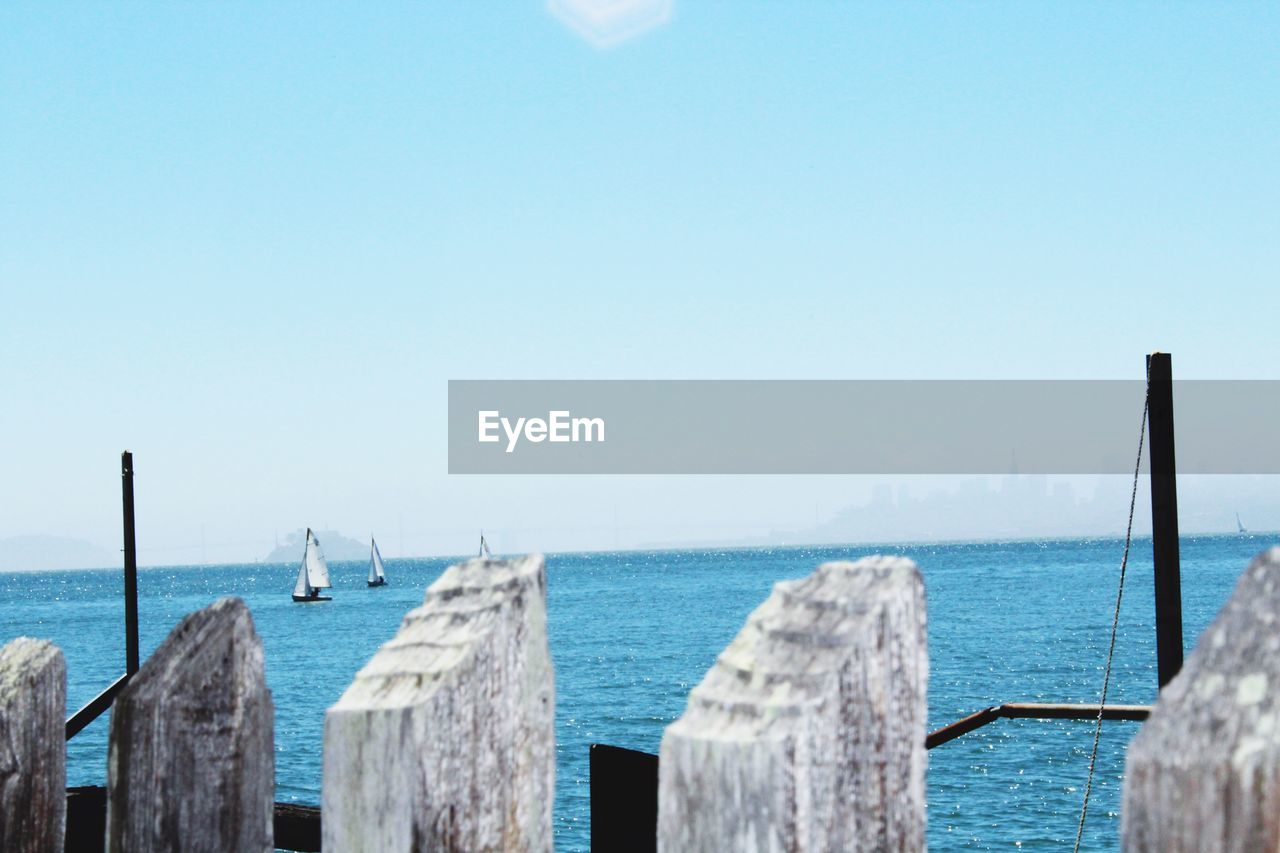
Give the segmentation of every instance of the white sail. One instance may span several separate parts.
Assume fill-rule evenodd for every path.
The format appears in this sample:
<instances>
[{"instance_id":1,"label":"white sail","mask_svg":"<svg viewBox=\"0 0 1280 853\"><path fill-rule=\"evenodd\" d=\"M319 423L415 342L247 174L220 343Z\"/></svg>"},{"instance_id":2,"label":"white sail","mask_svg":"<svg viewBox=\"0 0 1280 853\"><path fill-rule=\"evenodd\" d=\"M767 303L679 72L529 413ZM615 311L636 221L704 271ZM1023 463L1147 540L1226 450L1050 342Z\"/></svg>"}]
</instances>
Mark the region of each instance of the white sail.
<instances>
[{"instance_id":1,"label":"white sail","mask_svg":"<svg viewBox=\"0 0 1280 853\"><path fill-rule=\"evenodd\" d=\"M479 556L488 559L492 559L493 555L483 534L482 533L480 541L480 551Z\"/></svg>"},{"instance_id":2,"label":"white sail","mask_svg":"<svg viewBox=\"0 0 1280 853\"><path fill-rule=\"evenodd\" d=\"M318 539L308 530L308 536L304 558L304 564L306 571L308 584L311 588L320 589L331 588L331 583L327 567Z\"/></svg>"},{"instance_id":3,"label":"white sail","mask_svg":"<svg viewBox=\"0 0 1280 853\"><path fill-rule=\"evenodd\" d=\"M385 574L382 559L376 544L376 540L371 540L371 558L368 581L371 585L380 581L385 580Z\"/></svg>"},{"instance_id":4,"label":"white sail","mask_svg":"<svg viewBox=\"0 0 1280 853\"><path fill-rule=\"evenodd\" d=\"M309 597L311 593L311 589L308 583L306 567L306 560L304 556L293 592L294 597Z\"/></svg>"}]
</instances>

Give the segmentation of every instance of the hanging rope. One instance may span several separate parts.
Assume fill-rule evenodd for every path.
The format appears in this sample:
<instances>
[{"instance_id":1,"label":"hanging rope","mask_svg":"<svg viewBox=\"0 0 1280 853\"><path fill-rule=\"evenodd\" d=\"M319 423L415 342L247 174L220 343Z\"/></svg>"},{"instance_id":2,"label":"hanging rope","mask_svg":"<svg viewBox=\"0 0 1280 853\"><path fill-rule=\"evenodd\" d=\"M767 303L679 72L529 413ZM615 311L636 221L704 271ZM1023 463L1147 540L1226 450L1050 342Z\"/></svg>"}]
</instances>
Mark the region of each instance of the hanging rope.
<instances>
[{"instance_id":1,"label":"hanging rope","mask_svg":"<svg viewBox=\"0 0 1280 853\"><path fill-rule=\"evenodd\" d=\"M1137 454L1136 458L1127 526L1112 624L1099 705L1099 713L1096 721L1088 770L1078 827L1073 851L1079 853L1085 824L1102 729L1103 715L1109 685L1122 601L1127 564L1130 551L1139 475L1146 429L1150 394L1150 371L1148 365L1147 382Z\"/></svg>"}]
</instances>

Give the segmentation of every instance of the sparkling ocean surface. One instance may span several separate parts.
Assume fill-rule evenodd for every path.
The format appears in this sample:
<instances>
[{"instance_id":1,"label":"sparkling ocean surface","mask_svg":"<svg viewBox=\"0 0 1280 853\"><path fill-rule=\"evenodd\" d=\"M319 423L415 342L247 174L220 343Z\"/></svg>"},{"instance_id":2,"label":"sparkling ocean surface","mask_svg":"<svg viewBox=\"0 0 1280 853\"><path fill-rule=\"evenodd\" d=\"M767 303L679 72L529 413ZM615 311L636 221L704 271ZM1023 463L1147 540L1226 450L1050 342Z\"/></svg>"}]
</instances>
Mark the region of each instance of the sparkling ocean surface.
<instances>
[{"instance_id":1,"label":"sparkling ocean surface","mask_svg":"<svg viewBox=\"0 0 1280 853\"><path fill-rule=\"evenodd\" d=\"M987 706L1011 701L1096 702L1100 689L1123 542L1119 539L556 554L547 557L550 644L556 671L557 717L556 845L560 851L586 850L589 842L588 745L597 742L656 752L664 726L680 714L690 691L776 581L806 575L822 561L893 552L912 557L923 569L929 613L929 713L931 730ZM420 602L424 590L454 559L388 559L388 588L366 588L367 562L330 562L334 601L305 607L290 600L297 564L216 565L142 569L139 577L142 652L147 655L183 615L228 594L248 602L266 650L267 676L276 708L277 800L320 803L322 716L377 647L393 635L403 614ZM1003 720L930 751L928 773L928 839L935 849L1061 849L1074 839L1092 735L1092 722ZM0 640L26 635L54 640L67 655L69 708L86 703L124 670L122 581L120 570L0 573ZM1277 539L1273 535L1186 537L1181 544L1184 629L1188 650L1225 600L1249 560ZM1137 539L1131 556L1109 703L1150 703L1156 695L1151 540ZM1124 751L1138 723L1105 723L1083 848L1116 851ZM105 715L69 743L68 785L105 784L107 719Z\"/></svg>"}]
</instances>

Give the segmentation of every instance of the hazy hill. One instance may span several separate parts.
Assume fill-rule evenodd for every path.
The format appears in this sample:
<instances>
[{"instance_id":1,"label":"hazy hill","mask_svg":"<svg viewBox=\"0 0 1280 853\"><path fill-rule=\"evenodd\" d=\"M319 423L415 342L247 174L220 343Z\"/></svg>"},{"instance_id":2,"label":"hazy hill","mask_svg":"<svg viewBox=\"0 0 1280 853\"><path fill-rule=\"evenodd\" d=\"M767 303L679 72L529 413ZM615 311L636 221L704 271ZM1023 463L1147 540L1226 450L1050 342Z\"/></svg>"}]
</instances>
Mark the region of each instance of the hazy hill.
<instances>
[{"instance_id":1,"label":"hazy hill","mask_svg":"<svg viewBox=\"0 0 1280 853\"><path fill-rule=\"evenodd\" d=\"M26 535L0 539L0 571L15 571L110 567L123 565L121 555L84 540L63 537L36 535Z\"/></svg>"},{"instance_id":2,"label":"hazy hill","mask_svg":"<svg viewBox=\"0 0 1280 853\"><path fill-rule=\"evenodd\" d=\"M368 542L363 542L345 537L336 531L322 530L313 530L314 534L318 540L326 560L352 560L365 559L369 557L370 546ZM299 529L288 534L285 541L276 547L264 558L263 562L296 562L301 560L305 547L306 529Z\"/></svg>"}]
</instances>

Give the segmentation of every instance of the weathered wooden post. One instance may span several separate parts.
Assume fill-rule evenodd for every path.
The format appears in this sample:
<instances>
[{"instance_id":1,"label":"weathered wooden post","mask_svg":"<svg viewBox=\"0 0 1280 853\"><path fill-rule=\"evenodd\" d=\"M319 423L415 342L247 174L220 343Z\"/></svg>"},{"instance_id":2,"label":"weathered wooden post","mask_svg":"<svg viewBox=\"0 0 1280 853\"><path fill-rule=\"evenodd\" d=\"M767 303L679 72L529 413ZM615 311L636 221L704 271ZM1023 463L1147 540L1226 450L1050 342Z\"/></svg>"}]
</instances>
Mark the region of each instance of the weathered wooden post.
<instances>
[{"instance_id":1,"label":"weathered wooden post","mask_svg":"<svg viewBox=\"0 0 1280 853\"><path fill-rule=\"evenodd\" d=\"M66 667L62 652L51 643L24 637L11 641L0 650L0 850L21 853L62 853L64 842L66 799L65 745Z\"/></svg>"},{"instance_id":2,"label":"weathered wooden post","mask_svg":"<svg viewBox=\"0 0 1280 853\"><path fill-rule=\"evenodd\" d=\"M325 718L322 803L322 847L328 853L347 851L549 851L552 847L552 809L554 789L554 680L546 633L544 560L539 555L506 561L476 559L449 568L427 591L423 605L407 613L396 636L374 655Z\"/></svg>"},{"instance_id":3,"label":"weathered wooden post","mask_svg":"<svg viewBox=\"0 0 1280 853\"><path fill-rule=\"evenodd\" d=\"M116 853L144 853L148 851L269 851L273 849L274 764L273 703L265 681L263 649L247 607L239 598L225 598L184 618L117 696L112 709L109 734L107 809L107 849Z\"/></svg>"},{"instance_id":4,"label":"weathered wooden post","mask_svg":"<svg viewBox=\"0 0 1280 853\"><path fill-rule=\"evenodd\" d=\"M925 746L927 663L926 614L922 579L915 563L901 558L871 557L855 562L826 563L805 579L779 583L691 694L685 714L666 729L659 764L658 846L660 851L738 851L917 850L925 848Z\"/></svg>"},{"instance_id":5,"label":"weathered wooden post","mask_svg":"<svg viewBox=\"0 0 1280 853\"><path fill-rule=\"evenodd\" d=\"M1230 599L1201 637L1179 674L1162 689L1149 717L1128 748L1122 807L1122 838L1125 851L1173 853L1280 850L1280 548L1274 548L1256 558L1241 577Z\"/></svg>"}]
</instances>

